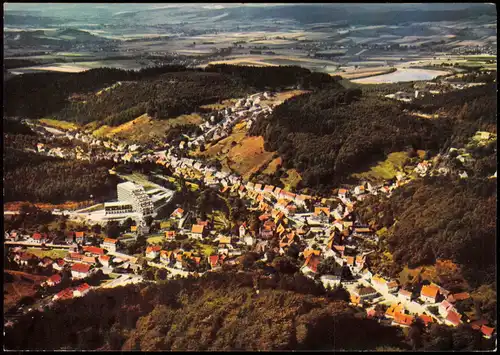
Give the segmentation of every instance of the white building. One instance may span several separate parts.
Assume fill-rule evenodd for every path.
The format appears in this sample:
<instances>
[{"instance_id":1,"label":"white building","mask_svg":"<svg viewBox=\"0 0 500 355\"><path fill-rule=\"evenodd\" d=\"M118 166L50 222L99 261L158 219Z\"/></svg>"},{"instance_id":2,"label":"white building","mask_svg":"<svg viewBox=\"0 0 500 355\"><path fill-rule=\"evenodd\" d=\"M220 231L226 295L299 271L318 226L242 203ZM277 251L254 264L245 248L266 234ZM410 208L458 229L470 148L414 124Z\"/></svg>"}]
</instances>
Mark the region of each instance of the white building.
<instances>
[{"instance_id":1,"label":"white building","mask_svg":"<svg viewBox=\"0 0 500 355\"><path fill-rule=\"evenodd\" d=\"M134 210L135 211L140 213L144 216L148 216L153 214L154 210L153 202L150 199L142 186L135 184L131 182L125 182L117 185L118 200L124 202L130 202Z\"/></svg>"},{"instance_id":2,"label":"white building","mask_svg":"<svg viewBox=\"0 0 500 355\"><path fill-rule=\"evenodd\" d=\"M131 203L129 202L106 202L104 205L105 215L111 215L127 213L132 213L133 211L133 207Z\"/></svg>"}]
</instances>

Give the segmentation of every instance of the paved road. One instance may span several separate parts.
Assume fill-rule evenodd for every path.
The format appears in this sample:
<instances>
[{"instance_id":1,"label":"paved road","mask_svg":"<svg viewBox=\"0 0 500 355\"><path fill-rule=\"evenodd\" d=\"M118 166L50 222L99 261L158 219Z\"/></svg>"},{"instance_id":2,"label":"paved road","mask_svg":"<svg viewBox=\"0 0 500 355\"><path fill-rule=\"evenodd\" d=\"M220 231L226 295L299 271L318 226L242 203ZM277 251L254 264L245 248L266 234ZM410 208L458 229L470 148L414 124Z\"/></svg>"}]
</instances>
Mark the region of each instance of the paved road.
<instances>
[{"instance_id":1,"label":"paved road","mask_svg":"<svg viewBox=\"0 0 500 355\"><path fill-rule=\"evenodd\" d=\"M33 243L17 241L11 242L12 241L4 242L5 245L13 245L32 246L41 248L42 246L41 244L37 243ZM68 249L71 248L71 245L59 244L45 244L46 247L59 248L64 248Z\"/></svg>"},{"instance_id":2,"label":"paved road","mask_svg":"<svg viewBox=\"0 0 500 355\"><path fill-rule=\"evenodd\" d=\"M101 286L103 288L111 288L123 286L130 284L137 283L139 283L143 281L142 277L138 275L126 274L122 274L117 278Z\"/></svg>"}]
</instances>

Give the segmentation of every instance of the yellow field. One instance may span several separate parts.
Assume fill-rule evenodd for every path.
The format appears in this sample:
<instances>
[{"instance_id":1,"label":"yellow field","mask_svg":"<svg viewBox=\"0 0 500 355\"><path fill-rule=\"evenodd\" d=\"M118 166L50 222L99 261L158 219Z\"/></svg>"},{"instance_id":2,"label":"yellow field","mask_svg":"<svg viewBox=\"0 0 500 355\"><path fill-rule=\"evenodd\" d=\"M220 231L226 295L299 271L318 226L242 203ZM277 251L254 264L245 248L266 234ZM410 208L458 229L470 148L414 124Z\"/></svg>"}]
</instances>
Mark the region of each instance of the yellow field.
<instances>
[{"instance_id":1,"label":"yellow field","mask_svg":"<svg viewBox=\"0 0 500 355\"><path fill-rule=\"evenodd\" d=\"M75 130L79 128L79 126L72 122L70 122L58 120L48 118L44 118L39 120L39 122L48 126L60 129L67 130Z\"/></svg>"},{"instance_id":2,"label":"yellow field","mask_svg":"<svg viewBox=\"0 0 500 355\"><path fill-rule=\"evenodd\" d=\"M191 124L201 124L203 121L201 117L197 114L183 115L167 120L156 120L145 114L133 120L116 127L103 126L94 131L93 134L98 137L109 137L120 138L125 140L136 141L142 143L146 143L162 137L173 127Z\"/></svg>"}]
</instances>

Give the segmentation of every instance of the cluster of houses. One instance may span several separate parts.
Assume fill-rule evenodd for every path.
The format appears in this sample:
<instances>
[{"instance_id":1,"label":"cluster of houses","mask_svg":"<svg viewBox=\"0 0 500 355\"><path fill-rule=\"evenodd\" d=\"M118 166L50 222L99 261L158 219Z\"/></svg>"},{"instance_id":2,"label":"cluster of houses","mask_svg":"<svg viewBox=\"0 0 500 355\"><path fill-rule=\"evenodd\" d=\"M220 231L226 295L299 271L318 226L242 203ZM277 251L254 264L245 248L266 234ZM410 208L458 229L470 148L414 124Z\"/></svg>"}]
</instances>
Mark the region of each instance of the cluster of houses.
<instances>
[{"instance_id":1,"label":"cluster of houses","mask_svg":"<svg viewBox=\"0 0 500 355\"><path fill-rule=\"evenodd\" d=\"M55 295L53 296L53 300L62 300L74 298L78 297L82 297L86 294L91 290L91 286L86 283L81 284L75 287L66 288L59 292Z\"/></svg>"},{"instance_id":2,"label":"cluster of houses","mask_svg":"<svg viewBox=\"0 0 500 355\"><path fill-rule=\"evenodd\" d=\"M237 101L233 108L227 108L217 113L223 116L222 122L216 123L214 114L207 121L199 126L203 133L194 139L189 141L186 146L184 142L180 143L179 148L182 149L194 147L227 137L236 123L241 122L245 122L248 129L262 115L266 116L272 113L272 108L266 105L261 105L261 101L271 99L274 94L267 92L250 95L248 98L244 98Z\"/></svg>"},{"instance_id":3,"label":"cluster of houses","mask_svg":"<svg viewBox=\"0 0 500 355\"><path fill-rule=\"evenodd\" d=\"M420 319L426 327L436 322L450 326L456 327L464 323L464 316L456 309L456 303L469 299L470 295L466 292L457 293L453 294L445 289L434 283L422 286L418 295L411 291L400 288L397 282L393 280L385 280L378 275L371 275L370 271L365 271L362 276L368 280L371 279L371 283L374 287L359 287L351 296L351 303L358 304L377 298L380 294L377 290L393 294L396 302L392 303L384 312L374 306L367 308L367 317L377 319L385 324L403 327L409 327L416 319ZM495 329L487 326L485 320L481 320L470 323L478 326L474 329L480 330L484 337L490 339ZM420 302L424 311L417 315L409 313L405 306L411 303L416 304L417 298ZM433 314L427 307L437 307L437 313Z\"/></svg>"}]
</instances>

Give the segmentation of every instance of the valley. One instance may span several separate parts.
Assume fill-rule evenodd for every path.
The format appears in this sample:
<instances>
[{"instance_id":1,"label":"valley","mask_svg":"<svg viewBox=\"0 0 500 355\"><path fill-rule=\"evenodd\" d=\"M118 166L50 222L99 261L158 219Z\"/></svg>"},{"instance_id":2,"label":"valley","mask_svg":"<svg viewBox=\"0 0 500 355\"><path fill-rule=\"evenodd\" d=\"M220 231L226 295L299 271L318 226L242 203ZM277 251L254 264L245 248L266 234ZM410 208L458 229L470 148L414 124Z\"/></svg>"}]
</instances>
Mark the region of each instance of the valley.
<instances>
[{"instance_id":1,"label":"valley","mask_svg":"<svg viewBox=\"0 0 500 355\"><path fill-rule=\"evenodd\" d=\"M496 16L487 4L368 4L361 6L342 4L227 4L195 6L184 4L87 4L7 5L4 29L4 267L4 321L7 350L176 351L490 351L496 347L496 249L497 127Z\"/></svg>"}]
</instances>

